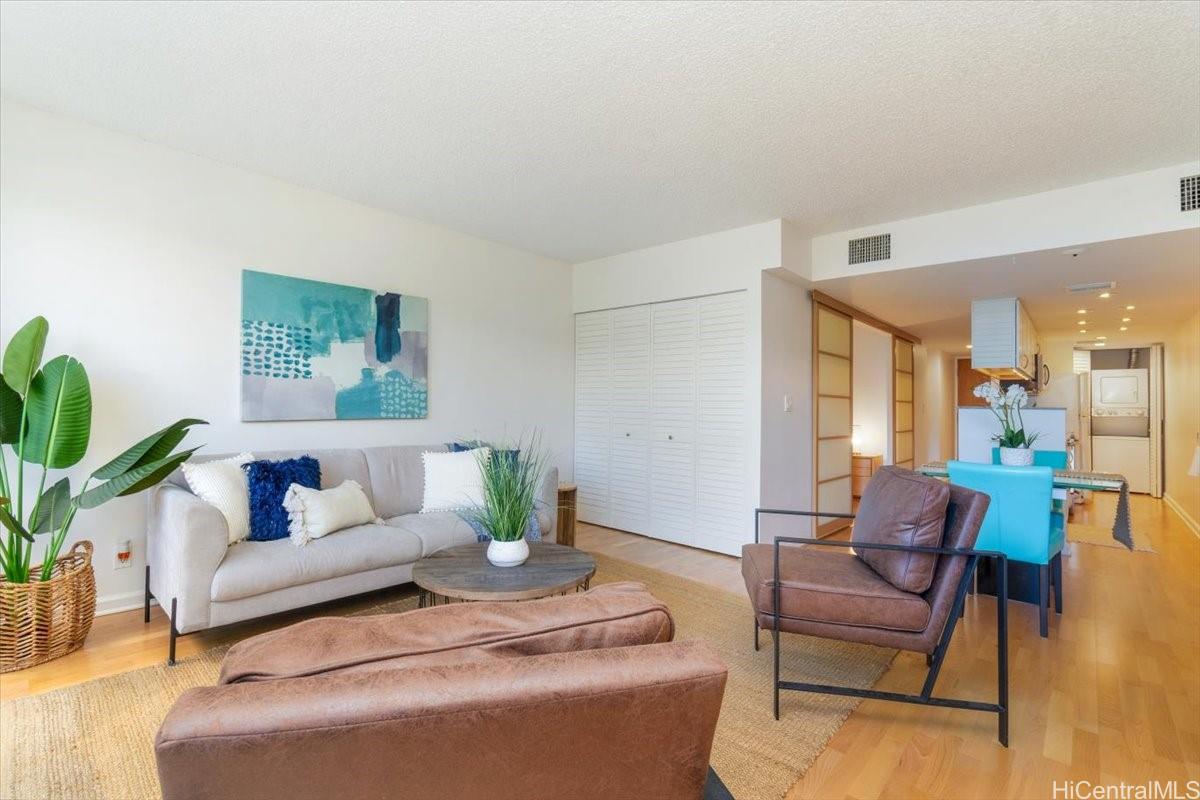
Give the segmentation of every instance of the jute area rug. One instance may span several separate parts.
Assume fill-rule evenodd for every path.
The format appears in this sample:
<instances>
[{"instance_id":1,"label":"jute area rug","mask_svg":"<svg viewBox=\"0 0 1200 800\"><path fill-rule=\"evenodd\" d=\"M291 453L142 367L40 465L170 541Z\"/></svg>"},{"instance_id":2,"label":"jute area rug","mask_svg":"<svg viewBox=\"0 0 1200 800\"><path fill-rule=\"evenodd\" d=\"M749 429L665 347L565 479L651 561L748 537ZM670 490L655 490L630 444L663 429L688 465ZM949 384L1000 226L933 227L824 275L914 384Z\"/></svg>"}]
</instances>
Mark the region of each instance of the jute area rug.
<instances>
[{"instance_id":1,"label":"jute area rug","mask_svg":"<svg viewBox=\"0 0 1200 800\"><path fill-rule=\"evenodd\" d=\"M155 732L173 701L187 688L214 684L226 647L217 647L179 662L176 666L156 665L0 704L0 797L24 800L37 798L137 800L160 797L152 744ZM596 583L629 580L643 581L671 610L677 622L676 639L703 638L722 655L730 671L712 754L712 764L738 800L781 797L801 777L859 701L849 698L784 692L781 721L772 719L770 637L764 633L762 651L753 651L752 622L746 597L630 563L597 555ZM882 675L895 653L891 650L788 635L783 639L782 671L789 679L870 687ZM414 609L415 597L384 604L363 613L389 613Z\"/></svg>"}]
</instances>

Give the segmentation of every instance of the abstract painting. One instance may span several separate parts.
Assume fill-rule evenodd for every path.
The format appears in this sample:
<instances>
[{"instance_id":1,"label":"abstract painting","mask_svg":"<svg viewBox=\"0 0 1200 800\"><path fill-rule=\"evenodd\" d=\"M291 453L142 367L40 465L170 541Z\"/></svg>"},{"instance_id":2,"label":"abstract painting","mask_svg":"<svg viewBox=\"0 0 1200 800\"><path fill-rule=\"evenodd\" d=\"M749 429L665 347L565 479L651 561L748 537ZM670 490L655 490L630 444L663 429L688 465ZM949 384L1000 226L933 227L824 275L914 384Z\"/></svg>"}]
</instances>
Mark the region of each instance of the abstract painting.
<instances>
[{"instance_id":1,"label":"abstract painting","mask_svg":"<svg viewBox=\"0 0 1200 800\"><path fill-rule=\"evenodd\" d=\"M340 419L423 418L427 415L428 302L426 298L245 270L242 274L241 362L241 404L243 421Z\"/></svg>"}]
</instances>

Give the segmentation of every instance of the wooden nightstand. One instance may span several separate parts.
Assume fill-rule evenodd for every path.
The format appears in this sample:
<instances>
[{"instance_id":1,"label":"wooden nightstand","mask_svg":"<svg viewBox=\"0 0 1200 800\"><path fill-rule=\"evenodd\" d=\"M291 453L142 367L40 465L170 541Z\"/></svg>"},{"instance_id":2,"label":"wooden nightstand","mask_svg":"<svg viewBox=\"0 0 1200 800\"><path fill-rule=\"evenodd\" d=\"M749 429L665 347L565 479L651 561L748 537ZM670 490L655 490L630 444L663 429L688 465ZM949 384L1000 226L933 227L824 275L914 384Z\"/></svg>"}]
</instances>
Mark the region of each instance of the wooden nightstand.
<instances>
[{"instance_id":1,"label":"wooden nightstand","mask_svg":"<svg viewBox=\"0 0 1200 800\"><path fill-rule=\"evenodd\" d=\"M851 455L852 467L851 477L852 483L852 497L857 498L861 497L871 476L882 466L882 455L869 455L856 453Z\"/></svg>"}]
</instances>

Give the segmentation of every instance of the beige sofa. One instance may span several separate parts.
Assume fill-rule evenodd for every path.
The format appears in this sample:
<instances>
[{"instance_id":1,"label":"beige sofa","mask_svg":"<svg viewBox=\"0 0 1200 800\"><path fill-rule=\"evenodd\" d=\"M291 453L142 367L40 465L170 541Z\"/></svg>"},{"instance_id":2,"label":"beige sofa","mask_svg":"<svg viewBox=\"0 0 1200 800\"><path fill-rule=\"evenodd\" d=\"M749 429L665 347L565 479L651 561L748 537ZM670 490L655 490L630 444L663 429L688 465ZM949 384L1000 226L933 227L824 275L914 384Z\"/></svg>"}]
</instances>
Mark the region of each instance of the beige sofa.
<instances>
[{"instance_id":1,"label":"beige sofa","mask_svg":"<svg viewBox=\"0 0 1200 800\"><path fill-rule=\"evenodd\" d=\"M145 615L148 622L150 598L157 598L172 620L169 661L174 662L175 636L409 582L414 562L439 550L476 541L474 530L455 512L419 513L424 492L422 452L447 450L444 445L254 452L255 457L274 460L310 455L320 461L322 488L333 487L350 478L361 484L383 524L363 525L336 532L297 548L289 539L227 545L227 527L222 514L190 492L181 472L175 473L149 495ZM544 540L553 541L557 514L557 469L549 469L536 513ZM229 456L216 454L195 459L200 462Z\"/></svg>"}]
</instances>

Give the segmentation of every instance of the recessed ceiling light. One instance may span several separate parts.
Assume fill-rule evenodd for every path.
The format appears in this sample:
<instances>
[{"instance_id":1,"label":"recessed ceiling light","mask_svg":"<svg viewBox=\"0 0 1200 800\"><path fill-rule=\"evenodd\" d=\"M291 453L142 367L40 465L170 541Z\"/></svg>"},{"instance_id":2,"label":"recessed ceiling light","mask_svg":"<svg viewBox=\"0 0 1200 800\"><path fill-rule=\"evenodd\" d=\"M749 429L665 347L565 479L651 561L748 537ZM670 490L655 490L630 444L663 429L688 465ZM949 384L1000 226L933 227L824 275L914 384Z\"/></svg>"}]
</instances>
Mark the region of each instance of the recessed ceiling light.
<instances>
[{"instance_id":1,"label":"recessed ceiling light","mask_svg":"<svg viewBox=\"0 0 1200 800\"><path fill-rule=\"evenodd\" d=\"M1082 309L1078 309L1077 312L1079 314L1084 314L1088 311L1086 309L1080 308Z\"/></svg>"},{"instance_id":2,"label":"recessed ceiling light","mask_svg":"<svg viewBox=\"0 0 1200 800\"><path fill-rule=\"evenodd\" d=\"M965 348L969 350L973 348L973 345L971 344L967 344Z\"/></svg>"},{"instance_id":3,"label":"recessed ceiling light","mask_svg":"<svg viewBox=\"0 0 1200 800\"><path fill-rule=\"evenodd\" d=\"M1095 342L1095 346L1099 347L1103 347L1106 346L1106 342L1102 341Z\"/></svg>"},{"instance_id":4,"label":"recessed ceiling light","mask_svg":"<svg viewBox=\"0 0 1200 800\"><path fill-rule=\"evenodd\" d=\"M1080 328L1079 333L1083 334L1087 333L1087 330L1085 329L1081 329Z\"/></svg>"},{"instance_id":5,"label":"recessed ceiling light","mask_svg":"<svg viewBox=\"0 0 1200 800\"><path fill-rule=\"evenodd\" d=\"M1118 329L1121 331L1125 331L1128 329L1127 326L1122 326Z\"/></svg>"},{"instance_id":6,"label":"recessed ceiling light","mask_svg":"<svg viewBox=\"0 0 1200 800\"><path fill-rule=\"evenodd\" d=\"M1105 340L1107 337L1103 335L1100 335L1096 337L1098 340Z\"/></svg>"},{"instance_id":7,"label":"recessed ceiling light","mask_svg":"<svg viewBox=\"0 0 1200 800\"><path fill-rule=\"evenodd\" d=\"M1134 310L1136 306L1132 305L1128 305L1124 308L1126 308L1126 310Z\"/></svg>"},{"instance_id":8,"label":"recessed ceiling light","mask_svg":"<svg viewBox=\"0 0 1200 800\"><path fill-rule=\"evenodd\" d=\"M1120 320L1125 323L1132 321L1130 317L1124 317Z\"/></svg>"},{"instance_id":9,"label":"recessed ceiling light","mask_svg":"<svg viewBox=\"0 0 1200 800\"><path fill-rule=\"evenodd\" d=\"M1078 319L1077 324L1081 325L1085 325L1087 321L1085 320L1079 320Z\"/></svg>"},{"instance_id":10,"label":"recessed ceiling light","mask_svg":"<svg viewBox=\"0 0 1200 800\"><path fill-rule=\"evenodd\" d=\"M1111 297L1111 293L1109 292L1104 292L1098 295L1101 299L1106 299Z\"/></svg>"}]
</instances>

